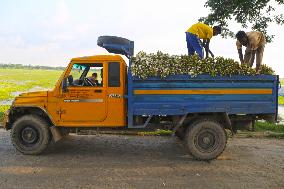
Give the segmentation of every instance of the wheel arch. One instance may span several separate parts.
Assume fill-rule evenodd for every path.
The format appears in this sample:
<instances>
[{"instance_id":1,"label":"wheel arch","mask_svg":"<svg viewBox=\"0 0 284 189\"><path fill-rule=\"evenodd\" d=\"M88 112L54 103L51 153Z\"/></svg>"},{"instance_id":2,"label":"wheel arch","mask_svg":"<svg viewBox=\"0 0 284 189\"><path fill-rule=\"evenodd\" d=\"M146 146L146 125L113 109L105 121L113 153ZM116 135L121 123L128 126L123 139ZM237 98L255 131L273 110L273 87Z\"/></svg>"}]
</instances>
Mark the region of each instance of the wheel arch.
<instances>
[{"instance_id":1,"label":"wheel arch","mask_svg":"<svg viewBox=\"0 0 284 189\"><path fill-rule=\"evenodd\" d=\"M189 126L193 123L199 120L204 119L211 119L216 121L219 122L224 129L231 129L231 122L230 118L226 112L218 112L216 113L193 113L195 114L190 113L188 114L186 119L184 121L181 127L187 127Z\"/></svg>"},{"instance_id":2,"label":"wheel arch","mask_svg":"<svg viewBox=\"0 0 284 189\"><path fill-rule=\"evenodd\" d=\"M18 107L14 107L10 109L9 116L9 126L7 129L7 130L11 129L14 122L19 118L25 115L36 115L42 118L51 126L51 125L55 125L55 123L52 119L48 112L43 108L39 106L20 106Z\"/></svg>"}]
</instances>

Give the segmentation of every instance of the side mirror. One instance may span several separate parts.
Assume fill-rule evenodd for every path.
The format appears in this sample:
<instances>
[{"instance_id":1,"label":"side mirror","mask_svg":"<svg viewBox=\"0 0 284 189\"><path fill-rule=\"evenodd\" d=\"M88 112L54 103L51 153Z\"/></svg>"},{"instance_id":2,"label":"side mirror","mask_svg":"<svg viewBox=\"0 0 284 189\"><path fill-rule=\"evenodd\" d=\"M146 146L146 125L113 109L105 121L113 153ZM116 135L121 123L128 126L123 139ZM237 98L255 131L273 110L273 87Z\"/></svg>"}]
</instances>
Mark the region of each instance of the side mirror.
<instances>
[{"instance_id":1,"label":"side mirror","mask_svg":"<svg viewBox=\"0 0 284 189\"><path fill-rule=\"evenodd\" d=\"M62 86L61 84L62 90L62 92L67 92L67 78L64 78L62 81Z\"/></svg>"}]
</instances>

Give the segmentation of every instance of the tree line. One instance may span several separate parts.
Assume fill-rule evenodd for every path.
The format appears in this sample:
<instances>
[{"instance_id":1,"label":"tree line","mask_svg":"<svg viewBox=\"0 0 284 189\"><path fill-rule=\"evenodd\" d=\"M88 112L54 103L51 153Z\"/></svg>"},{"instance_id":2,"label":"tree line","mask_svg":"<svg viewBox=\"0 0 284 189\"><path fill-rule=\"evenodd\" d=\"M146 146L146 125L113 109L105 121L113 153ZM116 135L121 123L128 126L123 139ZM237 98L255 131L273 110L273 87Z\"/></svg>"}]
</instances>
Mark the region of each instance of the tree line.
<instances>
[{"instance_id":1,"label":"tree line","mask_svg":"<svg viewBox=\"0 0 284 189\"><path fill-rule=\"evenodd\" d=\"M6 64L0 63L0 68L5 69L39 69L54 70L63 70L66 68L64 67L56 67L46 66L34 65L30 65L14 64Z\"/></svg>"}]
</instances>

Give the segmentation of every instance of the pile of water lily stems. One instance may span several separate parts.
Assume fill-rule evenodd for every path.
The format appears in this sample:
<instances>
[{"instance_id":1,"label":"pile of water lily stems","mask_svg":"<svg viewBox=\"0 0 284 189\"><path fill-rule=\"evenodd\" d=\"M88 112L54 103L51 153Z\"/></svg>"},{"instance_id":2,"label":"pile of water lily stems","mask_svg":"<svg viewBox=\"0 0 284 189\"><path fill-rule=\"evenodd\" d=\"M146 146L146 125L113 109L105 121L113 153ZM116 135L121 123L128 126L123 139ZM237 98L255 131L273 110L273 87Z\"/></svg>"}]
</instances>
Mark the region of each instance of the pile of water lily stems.
<instances>
[{"instance_id":1,"label":"pile of water lily stems","mask_svg":"<svg viewBox=\"0 0 284 189\"><path fill-rule=\"evenodd\" d=\"M135 76L144 79L150 77L159 77L164 78L170 75L174 75L185 74L189 75L193 77L200 75L208 74L212 76L219 76L245 75L252 76L250 75L264 74L271 75L275 73L271 68L266 65L261 65L261 69L260 73L256 73L255 69L249 67L245 65L242 65L238 62L234 60L229 58L219 57L213 58L201 59L196 55L191 56L185 55L171 55L163 53L159 51L156 53L152 53L148 54L142 51L132 58L132 66L131 68L133 76Z\"/></svg>"}]
</instances>

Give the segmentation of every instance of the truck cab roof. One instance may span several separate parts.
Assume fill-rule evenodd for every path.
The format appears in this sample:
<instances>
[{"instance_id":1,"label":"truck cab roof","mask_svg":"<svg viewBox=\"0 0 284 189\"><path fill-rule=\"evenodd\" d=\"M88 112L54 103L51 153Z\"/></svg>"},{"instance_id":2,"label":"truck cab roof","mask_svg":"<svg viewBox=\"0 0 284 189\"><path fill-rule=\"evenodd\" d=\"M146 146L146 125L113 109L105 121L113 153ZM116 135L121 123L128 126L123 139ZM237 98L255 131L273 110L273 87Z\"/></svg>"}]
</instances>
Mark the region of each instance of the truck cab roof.
<instances>
[{"instance_id":1,"label":"truck cab roof","mask_svg":"<svg viewBox=\"0 0 284 189\"><path fill-rule=\"evenodd\" d=\"M71 60L72 62L77 61L81 61L79 62L84 61L124 61L124 59L119 55L96 55L92 56L87 56L72 58Z\"/></svg>"}]
</instances>

